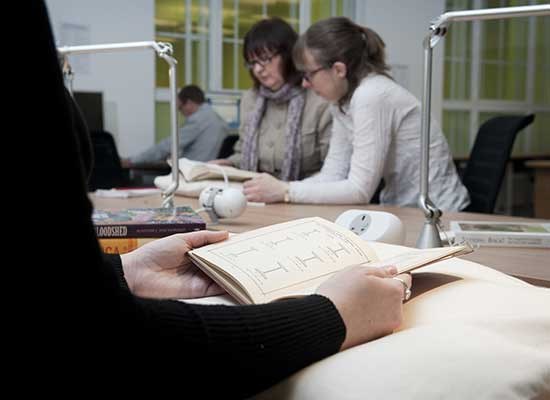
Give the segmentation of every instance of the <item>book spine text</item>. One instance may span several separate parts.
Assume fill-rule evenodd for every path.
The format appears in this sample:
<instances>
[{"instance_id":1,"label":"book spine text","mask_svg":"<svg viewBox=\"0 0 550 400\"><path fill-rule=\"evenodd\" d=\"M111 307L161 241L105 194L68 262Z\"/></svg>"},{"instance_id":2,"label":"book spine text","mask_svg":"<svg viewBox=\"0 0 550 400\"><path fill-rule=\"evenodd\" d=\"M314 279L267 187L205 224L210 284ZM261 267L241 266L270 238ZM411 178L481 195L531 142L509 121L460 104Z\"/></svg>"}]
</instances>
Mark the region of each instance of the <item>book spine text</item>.
<instances>
[{"instance_id":1,"label":"book spine text","mask_svg":"<svg viewBox=\"0 0 550 400\"><path fill-rule=\"evenodd\" d=\"M156 238L168 236L173 234L201 230L206 228L205 223L191 223L187 224L157 224L141 225L137 224L115 225L95 225L96 234L98 238Z\"/></svg>"},{"instance_id":2,"label":"book spine text","mask_svg":"<svg viewBox=\"0 0 550 400\"><path fill-rule=\"evenodd\" d=\"M550 238L546 237L526 236L515 236L483 233L483 234L466 233L462 232L456 232L456 238L457 242L466 241L473 245L500 247L527 247L550 248Z\"/></svg>"}]
</instances>

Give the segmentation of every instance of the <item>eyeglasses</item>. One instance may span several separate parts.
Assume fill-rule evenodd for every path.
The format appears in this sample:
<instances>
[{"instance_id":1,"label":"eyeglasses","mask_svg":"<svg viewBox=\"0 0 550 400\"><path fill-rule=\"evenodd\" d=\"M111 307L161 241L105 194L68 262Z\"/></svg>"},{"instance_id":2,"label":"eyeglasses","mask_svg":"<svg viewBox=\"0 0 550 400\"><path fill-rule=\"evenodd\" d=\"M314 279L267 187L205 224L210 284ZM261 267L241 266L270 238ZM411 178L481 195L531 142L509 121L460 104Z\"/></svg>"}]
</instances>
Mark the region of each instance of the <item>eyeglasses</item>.
<instances>
[{"instance_id":1,"label":"eyeglasses","mask_svg":"<svg viewBox=\"0 0 550 400\"><path fill-rule=\"evenodd\" d=\"M256 60L253 60L245 62L245 67L250 70L253 70L256 64L257 64L263 68L264 68L271 63L274 58L279 54L275 53L269 56L260 58Z\"/></svg>"},{"instance_id":2,"label":"eyeglasses","mask_svg":"<svg viewBox=\"0 0 550 400\"><path fill-rule=\"evenodd\" d=\"M326 69L326 67L320 67L312 71L304 71L302 76L304 80L308 82L310 84L315 75L316 74L322 70Z\"/></svg>"}]
</instances>

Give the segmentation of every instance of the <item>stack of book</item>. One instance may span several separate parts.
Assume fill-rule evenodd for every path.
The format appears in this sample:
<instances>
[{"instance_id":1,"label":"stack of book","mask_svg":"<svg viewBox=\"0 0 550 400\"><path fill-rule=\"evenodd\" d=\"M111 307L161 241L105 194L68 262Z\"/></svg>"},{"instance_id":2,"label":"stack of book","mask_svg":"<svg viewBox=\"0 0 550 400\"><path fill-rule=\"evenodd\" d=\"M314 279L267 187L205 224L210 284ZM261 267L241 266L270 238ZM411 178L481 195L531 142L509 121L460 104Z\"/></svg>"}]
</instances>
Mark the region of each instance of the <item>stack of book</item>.
<instances>
[{"instance_id":1,"label":"stack of book","mask_svg":"<svg viewBox=\"0 0 550 400\"><path fill-rule=\"evenodd\" d=\"M205 221L190 207L184 206L172 208L137 208L118 210L95 210L92 217L97 236L103 252L113 254L124 254L156 239L174 234L206 229Z\"/></svg>"},{"instance_id":2,"label":"stack of book","mask_svg":"<svg viewBox=\"0 0 550 400\"><path fill-rule=\"evenodd\" d=\"M474 245L497 247L527 247L550 248L550 222L512 222L476 221L450 221L450 225L451 235L454 235L456 242L468 242Z\"/></svg>"}]
</instances>

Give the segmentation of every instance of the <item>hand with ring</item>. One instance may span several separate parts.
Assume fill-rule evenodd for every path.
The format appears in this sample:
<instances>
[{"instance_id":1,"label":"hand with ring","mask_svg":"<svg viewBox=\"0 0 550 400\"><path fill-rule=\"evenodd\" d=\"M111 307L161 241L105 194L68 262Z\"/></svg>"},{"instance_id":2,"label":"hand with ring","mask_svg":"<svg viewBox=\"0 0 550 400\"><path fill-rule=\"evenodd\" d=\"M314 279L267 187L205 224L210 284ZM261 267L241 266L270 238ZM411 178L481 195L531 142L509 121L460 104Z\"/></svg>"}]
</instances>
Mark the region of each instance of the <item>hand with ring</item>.
<instances>
[{"instance_id":1,"label":"hand with ring","mask_svg":"<svg viewBox=\"0 0 550 400\"><path fill-rule=\"evenodd\" d=\"M317 289L317 293L330 299L338 311L346 327L346 336L340 350L342 350L389 334L399 327L403 318L403 310L404 286L410 287L412 279L411 274L403 274L396 276L397 270L396 266L377 267L356 265L348 267L338 272L326 281ZM395 276L402 283L396 283Z\"/></svg>"},{"instance_id":2,"label":"hand with ring","mask_svg":"<svg viewBox=\"0 0 550 400\"><path fill-rule=\"evenodd\" d=\"M412 293L411 291L410 284L408 284L405 280L404 275L408 276L408 281L410 282L412 281L410 275L411 274L406 274L398 276L391 278L400 282L403 286L403 301L406 301L410 299Z\"/></svg>"}]
</instances>

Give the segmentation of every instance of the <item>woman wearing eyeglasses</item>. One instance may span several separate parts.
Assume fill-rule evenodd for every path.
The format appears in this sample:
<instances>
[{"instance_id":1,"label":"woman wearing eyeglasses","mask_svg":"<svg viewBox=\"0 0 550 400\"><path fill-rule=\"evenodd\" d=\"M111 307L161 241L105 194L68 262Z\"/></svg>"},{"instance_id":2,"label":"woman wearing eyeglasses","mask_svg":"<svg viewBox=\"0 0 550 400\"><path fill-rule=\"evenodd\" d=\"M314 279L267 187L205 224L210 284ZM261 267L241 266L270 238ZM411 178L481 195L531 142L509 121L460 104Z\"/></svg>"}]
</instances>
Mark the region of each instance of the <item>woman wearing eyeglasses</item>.
<instances>
[{"instance_id":1,"label":"woman wearing eyeglasses","mask_svg":"<svg viewBox=\"0 0 550 400\"><path fill-rule=\"evenodd\" d=\"M306 180L289 182L283 182L267 176L262 176L245 183L245 193L249 201L261 201L272 202L287 200L298 203L368 204L383 177L385 185L380 194L380 203L385 204L416 207L419 195L420 163L420 128L421 114L419 101L390 77L389 68L385 61L385 44L377 33L366 27L362 27L341 16L321 21L311 26L298 40L294 50L294 62L304 73L303 85L332 103L333 131L328 154L320 173ZM451 211L461 210L469 204L468 193L457 175L446 140L437 124L432 120L430 151L430 197L440 209Z\"/></svg>"},{"instance_id":2,"label":"woman wearing eyeglasses","mask_svg":"<svg viewBox=\"0 0 550 400\"><path fill-rule=\"evenodd\" d=\"M292 50L298 36L289 24L278 18L269 18L256 23L247 33L244 39L243 56L254 82L254 87L243 95L241 103L241 119L240 138L235 147L235 153L227 159L211 161L221 165L230 165L247 170L265 172L285 181L301 179L319 171L328 149L332 120L328 103L316 94L301 87L302 75L295 67L292 58Z\"/></svg>"}]
</instances>

